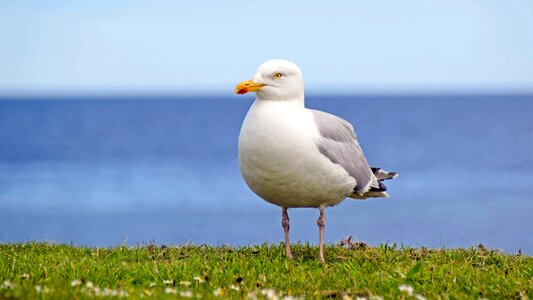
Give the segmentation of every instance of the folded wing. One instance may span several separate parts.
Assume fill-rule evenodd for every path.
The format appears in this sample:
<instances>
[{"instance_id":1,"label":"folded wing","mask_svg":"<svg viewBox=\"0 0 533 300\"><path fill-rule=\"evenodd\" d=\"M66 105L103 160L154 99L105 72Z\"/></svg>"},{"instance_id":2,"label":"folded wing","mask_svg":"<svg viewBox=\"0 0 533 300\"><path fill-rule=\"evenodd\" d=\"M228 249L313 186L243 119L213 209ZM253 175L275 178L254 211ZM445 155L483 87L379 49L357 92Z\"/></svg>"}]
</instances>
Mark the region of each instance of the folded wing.
<instances>
[{"instance_id":1,"label":"folded wing","mask_svg":"<svg viewBox=\"0 0 533 300\"><path fill-rule=\"evenodd\" d=\"M356 181L356 185L354 188L354 193L360 196L371 190L376 190L381 189L379 182L368 163L357 140L356 135L351 124L344 120L334 115L320 111L314 110L310 110L313 115L321 137L317 145L320 152L334 163L343 167L349 175L353 177Z\"/></svg>"}]
</instances>

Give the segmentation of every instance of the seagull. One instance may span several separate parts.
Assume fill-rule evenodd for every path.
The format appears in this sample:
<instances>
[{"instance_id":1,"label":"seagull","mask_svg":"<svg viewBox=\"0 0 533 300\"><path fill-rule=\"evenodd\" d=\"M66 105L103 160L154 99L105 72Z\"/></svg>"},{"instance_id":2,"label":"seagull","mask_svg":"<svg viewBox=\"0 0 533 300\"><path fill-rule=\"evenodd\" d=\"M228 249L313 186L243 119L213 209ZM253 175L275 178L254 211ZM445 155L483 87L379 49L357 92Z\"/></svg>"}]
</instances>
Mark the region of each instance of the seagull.
<instances>
[{"instance_id":1,"label":"seagull","mask_svg":"<svg viewBox=\"0 0 533 300\"><path fill-rule=\"evenodd\" d=\"M253 79L239 83L234 90L235 94L256 93L256 98L243 121L238 142L238 154L241 172L245 182L252 191L264 200L281 208L281 222L284 232L286 256L292 258L289 236L290 222L287 209L305 207L318 208L320 213L317 223L319 230L319 261L324 264L324 230L326 222L325 209L337 205L346 198L362 199L379 197L388 198L383 180L396 178L399 174L386 171L380 168L370 167L363 153L351 124L340 117L324 112L306 108L304 104L304 84L301 69L294 63L286 60L274 59L267 61L260 65Z\"/></svg>"}]
</instances>

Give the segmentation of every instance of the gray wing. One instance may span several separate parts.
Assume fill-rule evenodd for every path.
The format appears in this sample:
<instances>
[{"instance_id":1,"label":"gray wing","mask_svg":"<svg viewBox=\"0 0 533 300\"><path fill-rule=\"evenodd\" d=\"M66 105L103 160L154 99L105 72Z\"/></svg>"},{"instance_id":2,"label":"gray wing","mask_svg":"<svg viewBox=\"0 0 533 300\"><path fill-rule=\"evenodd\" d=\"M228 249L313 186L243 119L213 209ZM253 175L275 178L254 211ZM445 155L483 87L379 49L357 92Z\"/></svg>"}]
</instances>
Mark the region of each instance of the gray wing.
<instances>
[{"instance_id":1,"label":"gray wing","mask_svg":"<svg viewBox=\"0 0 533 300\"><path fill-rule=\"evenodd\" d=\"M320 152L334 163L343 167L349 175L356 179L356 186L353 188L355 193L361 195L368 191L372 187L379 188L379 184L370 167L357 140L354 130L351 124L344 120L334 115L320 111L315 110L311 110L321 136L321 138L317 145Z\"/></svg>"}]
</instances>

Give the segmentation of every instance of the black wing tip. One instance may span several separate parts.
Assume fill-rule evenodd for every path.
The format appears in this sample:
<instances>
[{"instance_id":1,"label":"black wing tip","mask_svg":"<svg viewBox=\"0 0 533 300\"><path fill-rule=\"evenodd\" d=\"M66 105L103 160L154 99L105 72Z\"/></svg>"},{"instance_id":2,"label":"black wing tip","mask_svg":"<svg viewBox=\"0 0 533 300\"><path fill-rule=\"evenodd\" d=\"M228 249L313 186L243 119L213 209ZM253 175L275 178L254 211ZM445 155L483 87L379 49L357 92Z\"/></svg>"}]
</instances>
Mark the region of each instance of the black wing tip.
<instances>
[{"instance_id":1,"label":"black wing tip","mask_svg":"<svg viewBox=\"0 0 533 300\"><path fill-rule=\"evenodd\" d=\"M379 187L371 187L370 190L372 192L383 192L387 191L387 187L381 182L383 181L378 181Z\"/></svg>"}]
</instances>

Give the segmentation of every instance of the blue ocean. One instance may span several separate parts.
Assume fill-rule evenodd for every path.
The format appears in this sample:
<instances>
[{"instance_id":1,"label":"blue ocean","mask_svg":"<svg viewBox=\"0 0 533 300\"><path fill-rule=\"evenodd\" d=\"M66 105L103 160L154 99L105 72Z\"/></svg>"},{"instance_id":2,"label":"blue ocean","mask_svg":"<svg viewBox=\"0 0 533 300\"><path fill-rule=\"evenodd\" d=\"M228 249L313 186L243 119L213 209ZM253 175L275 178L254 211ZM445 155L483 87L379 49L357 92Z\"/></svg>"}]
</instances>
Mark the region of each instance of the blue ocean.
<instances>
[{"instance_id":1,"label":"blue ocean","mask_svg":"<svg viewBox=\"0 0 533 300\"><path fill-rule=\"evenodd\" d=\"M253 99L253 95L237 97L123 97L6 99L0 100L0 242L46 241L88 246L138 245L152 242L169 245L189 243L219 245L243 245L281 242L283 237L279 208L265 202L252 193L241 178L237 158L237 141L241 123ZM333 244L349 236L372 245L383 243L441 248L468 247L480 244L512 253L519 251L533 255L533 112L533 95L329 96L307 95L307 106L339 115L353 124L370 164L400 173L400 178L386 182L391 199L349 200L327 210L326 241ZM317 209L294 209L290 211L292 241L318 242Z\"/></svg>"}]
</instances>

